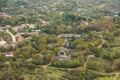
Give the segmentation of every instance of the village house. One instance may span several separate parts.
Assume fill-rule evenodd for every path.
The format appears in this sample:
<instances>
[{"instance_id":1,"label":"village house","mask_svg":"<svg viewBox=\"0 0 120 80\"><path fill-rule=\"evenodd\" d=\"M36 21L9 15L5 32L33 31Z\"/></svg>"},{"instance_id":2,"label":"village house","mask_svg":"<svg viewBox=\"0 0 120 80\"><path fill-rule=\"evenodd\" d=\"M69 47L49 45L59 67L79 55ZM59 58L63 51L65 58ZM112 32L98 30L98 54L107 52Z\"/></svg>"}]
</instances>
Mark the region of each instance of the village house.
<instances>
[{"instance_id":1,"label":"village house","mask_svg":"<svg viewBox=\"0 0 120 80\"><path fill-rule=\"evenodd\" d=\"M16 26L17 27L13 27L12 30L14 30L16 32L20 31L18 30L20 29Z\"/></svg>"},{"instance_id":2,"label":"village house","mask_svg":"<svg viewBox=\"0 0 120 80\"><path fill-rule=\"evenodd\" d=\"M63 47L60 47L60 51L58 53L58 59L60 60L69 59L71 57L69 56L68 56L66 52L67 52L67 49Z\"/></svg>"},{"instance_id":3,"label":"village house","mask_svg":"<svg viewBox=\"0 0 120 80\"><path fill-rule=\"evenodd\" d=\"M13 27L12 29L17 32L17 31L22 30L26 28L35 28L35 24L21 24L21 25Z\"/></svg>"},{"instance_id":4,"label":"village house","mask_svg":"<svg viewBox=\"0 0 120 80\"><path fill-rule=\"evenodd\" d=\"M5 56L8 57L13 57L13 52L11 51L9 52L7 52Z\"/></svg>"},{"instance_id":5,"label":"village house","mask_svg":"<svg viewBox=\"0 0 120 80\"><path fill-rule=\"evenodd\" d=\"M31 40L32 38L33 37L29 37L25 38L25 40Z\"/></svg>"},{"instance_id":6,"label":"village house","mask_svg":"<svg viewBox=\"0 0 120 80\"><path fill-rule=\"evenodd\" d=\"M39 36L39 32L30 32L32 33L28 33L31 37L34 36Z\"/></svg>"},{"instance_id":7,"label":"village house","mask_svg":"<svg viewBox=\"0 0 120 80\"><path fill-rule=\"evenodd\" d=\"M35 28L35 24L27 24L25 25L29 28Z\"/></svg>"},{"instance_id":8,"label":"village house","mask_svg":"<svg viewBox=\"0 0 120 80\"><path fill-rule=\"evenodd\" d=\"M6 17L7 18L11 18L11 16L4 12L0 12L0 16Z\"/></svg>"},{"instance_id":9,"label":"village house","mask_svg":"<svg viewBox=\"0 0 120 80\"><path fill-rule=\"evenodd\" d=\"M83 20L80 24L80 26L84 27L88 26L88 22L84 21Z\"/></svg>"},{"instance_id":10,"label":"village house","mask_svg":"<svg viewBox=\"0 0 120 80\"><path fill-rule=\"evenodd\" d=\"M96 56L94 55L88 55L88 58L94 58Z\"/></svg>"},{"instance_id":11,"label":"village house","mask_svg":"<svg viewBox=\"0 0 120 80\"><path fill-rule=\"evenodd\" d=\"M50 23L50 21L42 21L41 20L42 26L49 25Z\"/></svg>"},{"instance_id":12,"label":"village house","mask_svg":"<svg viewBox=\"0 0 120 80\"><path fill-rule=\"evenodd\" d=\"M2 46L6 45L7 42L1 38L0 41L0 46Z\"/></svg>"},{"instance_id":13,"label":"village house","mask_svg":"<svg viewBox=\"0 0 120 80\"><path fill-rule=\"evenodd\" d=\"M7 15L5 12L0 12L0 16L3 16Z\"/></svg>"},{"instance_id":14,"label":"village house","mask_svg":"<svg viewBox=\"0 0 120 80\"><path fill-rule=\"evenodd\" d=\"M61 17L64 13L65 12L59 12L59 14Z\"/></svg>"},{"instance_id":15,"label":"village house","mask_svg":"<svg viewBox=\"0 0 120 80\"><path fill-rule=\"evenodd\" d=\"M19 30L23 30L23 29L27 28L26 24L22 24L18 26Z\"/></svg>"},{"instance_id":16,"label":"village house","mask_svg":"<svg viewBox=\"0 0 120 80\"><path fill-rule=\"evenodd\" d=\"M57 36L60 37L66 37L64 38L69 37L76 37L76 38L81 36L82 35L74 34L61 34Z\"/></svg>"},{"instance_id":17,"label":"village house","mask_svg":"<svg viewBox=\"0 0 120 80\"><path fill-rule=\"evenodd\" d=\"M19 35L18 38L18 42L23 42L25 39L23 36Z\"/></svg>"},{"instance_id":18,"label":"village house","mask_svg":"<svg viewBox=\"0 0 120 80\"><path fill-rule=\"evenodd\" d=\"M0 27L0 32L3 31L4 27Z\"/></svg>"},{"instance_id":19,"label":"village house","mask_svg":"<svg viewBox=\"0 0 120 80\"><path fill-rule=\"evenodd\" d=\"M12 26L10 25L6 25L5 28L8 29L12 29Z\"/></svg>"}]
</instances>

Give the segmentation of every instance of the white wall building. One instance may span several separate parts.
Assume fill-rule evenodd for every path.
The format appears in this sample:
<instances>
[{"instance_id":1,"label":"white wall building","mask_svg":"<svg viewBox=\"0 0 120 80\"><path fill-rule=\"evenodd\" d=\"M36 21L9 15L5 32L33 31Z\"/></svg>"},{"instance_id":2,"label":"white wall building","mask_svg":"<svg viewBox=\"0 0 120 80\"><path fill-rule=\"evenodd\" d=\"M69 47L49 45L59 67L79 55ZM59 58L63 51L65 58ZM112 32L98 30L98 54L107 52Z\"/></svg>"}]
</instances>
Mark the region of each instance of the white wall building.
<instances>
[{"instance_id":1,"label":"white wall building","mask_svg":"<svg viewBox=\"0 0 120 80\"><path fill-rule=\"evenodd\" d=\"M0 40L0 46L4 46L7 42L5 40L1 39Z\"/></svg>"}]
</instances>

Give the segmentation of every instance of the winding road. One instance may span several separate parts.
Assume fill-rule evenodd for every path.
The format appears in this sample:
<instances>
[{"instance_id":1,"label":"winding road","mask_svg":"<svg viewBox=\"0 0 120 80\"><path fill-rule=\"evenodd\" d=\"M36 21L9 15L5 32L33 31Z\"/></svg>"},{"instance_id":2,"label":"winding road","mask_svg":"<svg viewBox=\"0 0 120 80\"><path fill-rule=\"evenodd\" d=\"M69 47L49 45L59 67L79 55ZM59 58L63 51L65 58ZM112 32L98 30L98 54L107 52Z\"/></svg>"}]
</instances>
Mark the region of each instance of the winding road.
<instances>
[{"instance_id":1,"label":"winding road","mask_svg":"<svg viewBox=\"0 0 120 80\"><path fill-rule=\"evenodd\" d=\"M117 80L117 79L120 74L120 72L116 72L108 73L100 73L96 72L97 74L106 75L115 75L113 79L113 80ZM91 55L88 55L86 61L83 66L84 69L86 69L87 65L88 62L91 57ZM103 40L102 44L103 44L107 41Z\"/></svg>"},{"instance_id":2,"label":"winding road","mask_svg":"<svg viewBox=\"0 0 120 80\"><path fill-rule=\"evenodd\" d=\"M99 48L101 48L104 43L107 41L103 39L102 42L98 47Z\"/></svg>"},{"instance_id":3,"label":"winding road","mask_svg":"<svg viewBox=\"0 0 120 80\"><path fill-rule=\"evenodd\" d=\"M115 75L113 78L113 80L117 80L117 79L120 74L119 72L106 73L100 73L96 72L96 74L105 75Z\"/></svg>"},{"instance_id":4,"label":"winding road","mask_svg":"<svg viewBox=\"0 0 120 80\"><path fill-rule=\"evenodd\" d=\"M88 62L91 57L92 59L92 56L90 55L88 55L86 61L83 66L84 67L79 66L81 67L71 68L67 68L68 71L72 70L85 69L86 69L87 65ZM120 72L116 72L106 73L102 73L96 72L96 74L105 75L115 75L113 78L113 80L117 80L117 79L120 74ZM45 69L46 68L50 66L54 58L53 56L52 58L49 64L48 64L41 66L41 67ZM56 68L59 69L64 69L62 68Z\"/></svg>"},{"instance_id":5,"label":"winding road","mask_svg":"<svg viewBox=\"0 0 120 80\"><path fill-rule=\"evenodd\" d=\"M13 43L14 43L18 42L16 41L16 37L8 30L6 30L6 33L10 34L12 38Z\"/></svg>"},{"instance_id":6,"label":"winding road","mask_svg":"<svg viewBox=\"0 0 120 80\"><path fill-rule=\"evenodd\" d=\"M54 58L54 55L51 60L48 64L44 65L42 65L40 66L44 69L50 66Z\"/></svg>"},{"instance_id":7,"label":"winding road","mask_svg":"<svg viewBox=\"0 0 120 80\"><path fill-rule=\"evenodd\" d=\"M113 80L117 80L117 79L120 74L119 72L113 73L115 74L115 78L114 76Z\"/></svg>"}]
</instances>

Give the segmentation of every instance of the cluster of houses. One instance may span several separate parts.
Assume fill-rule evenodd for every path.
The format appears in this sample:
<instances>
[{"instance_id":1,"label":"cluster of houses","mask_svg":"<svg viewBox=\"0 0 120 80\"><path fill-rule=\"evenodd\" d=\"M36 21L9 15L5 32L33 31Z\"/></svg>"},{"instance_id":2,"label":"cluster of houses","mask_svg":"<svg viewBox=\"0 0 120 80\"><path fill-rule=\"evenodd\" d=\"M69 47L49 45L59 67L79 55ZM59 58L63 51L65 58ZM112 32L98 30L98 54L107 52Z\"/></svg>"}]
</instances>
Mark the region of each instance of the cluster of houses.
<instances>
[{"instance_id":1,"label":"cluster of houses","mask_svg":"<svg viewBox=\"0 0 120 80\"><path fill-rule=\"evenodd\" d=\"M14 27L10 25L7 25L3 27L0 27L0 31L4 31L4 29L11 30L13 30L17 32L20 30L22 30L26 28L31 28L31 29L35 28L35 25L33 24L21 24L21 25ZM17 42L23 42L23 41L31 39L31 37L24 38L22 35L23 34L19 34L16 36L17 35L13 35L17 38ZM0 38L0 46L5 46L7 43L4 39ZM14 55L13 51L8 51L10 52L6 52L5 55L7 57L13 57L13 53ZM38 31L41 31L39 30L35 33L27 33L31 35L29 36L34 35L38 35ZM24 32L24 34L25 34L25 33ZM13 42L13 44L14 44L14 43Z\"/></svg>"},{"instance_id":2,"label":"cluster of houses","mask_svg":"<svg viewBox=\"0 0 120 80\"><path fill-rule=\"evenodd\" d=\"M7 44L7 42L2 38L0 38L0 46L6 46ZM8 57L13 57L13 53L14 55L13 51L9 51L5 53L5 56ZM18 41L19 42L21 42L25 40L25 38L21 36L19 36Z\"/></svg>"},{"instance_id":3,"label":"cluster of houses","mask_svg":"<svg viewBox=\"0 0 120 80\"><path fill-rule=\"evenodd\" d=\"M29 28L33 28L31 29L35 28L35 24L22 24L18 26L14 26L14 27L10 25L6 25L6 26L0 28L10 29L15 30L13 31L17 32L24 29Z\"/></svg>"},{"instance_id":4,"label":"cluster of houses","mask_svg":"<svg viewBox=\"0 0 120 80\"><path fill-rule=\"evenodd\" d=\"M22 42L28 40L30 40L34 34L34 36L37 36L40 34L36 33L31 33L28 38L27 36L26 38L24 37L20 34L17 35L17 42Z\"/></svg>"},{"instance_id":5,"label":"cluster of houses","mask_svg":"<svg viewBox=\"0 0 120 80\"><path fill-rule=\"evenodd\" d=\"M3 29L12 30L16 32L23 30L27 28L31 28L31 29L35 28L35 24L22 24L18 26L14 26L14 27L10 25L7 25L3 27L0 27L0 31L3 31ZM32 36L33 35L37 36L35 35L38 35L41 30L34 30L34 32L28 33L18 33L16 37L18 37L17 41L18 39L18 42L21 42L25 40L26 39L22 36L20 35L25 34L30 34ZM28 37L27 39L29 39Z\"/></svg>"},{"instance_id":6,"label":"cluster of houses","mask_svg":"<svg viewBox=\"0 0 120 80\"><path fill-rule=\"evenodd\" d=\"M29 28L33 28L31 29L35 28L35 24L21 24L21 25L13 27L12 29L17 32L24 29Z\"/></svg>"},{"instance_id":7,"label":"cluster of houses","mask_svg":"<svg viewBox=\"0 0 120 80\"><path fill-rule=\"evenodd\" d=\"M0 46L5 46L7 43L3 38L0 38ZM11 50L10 52L6 52L5 55L7 57L13 57L13 52Z\"/></svg>"}]
</instances>

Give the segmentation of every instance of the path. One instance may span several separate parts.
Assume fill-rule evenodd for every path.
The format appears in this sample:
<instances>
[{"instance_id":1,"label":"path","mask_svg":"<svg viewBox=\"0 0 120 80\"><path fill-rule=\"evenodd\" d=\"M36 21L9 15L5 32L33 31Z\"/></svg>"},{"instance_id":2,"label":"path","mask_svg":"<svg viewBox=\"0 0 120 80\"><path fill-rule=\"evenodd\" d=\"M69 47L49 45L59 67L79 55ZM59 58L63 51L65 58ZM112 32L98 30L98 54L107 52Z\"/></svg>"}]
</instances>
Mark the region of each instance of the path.
<instances>
[{"instance_id":1,"label":"path","mask_svg":"<svg viewBox=\"0 0 120 80\"><path fill-rule=\"evenodd\" d=\"M41 65L41 67L45 69L46 68L51 65L51 60L50 63L49 63L45 65Z\"/></svg>"},{"instance_id":2,"label":"path","mask_svg":"<svg viewBox=\"0 0 120 80\"><path fill-rule=\"evenodd\" d=\"M115 78L114 76L113 80L117 80L118 77L120 73L116 72L115 74Z\"/></svg>"},{"instance_id":3,"label":"path","mask_svg":"<svg viewBox=\"0 0 120 80\"><path fill-rule=\"evenodd\" d=\"M88 55L86 61L83 66L84 67L79 66L81 67L71 68L67 68L68 71L80 69L86 69L87 65L88 62L91 57L91 55ZM96 74L105 75L115 75L113 79L113 80L117 80L117 79L120 74L119 72L107 73L100 73L96 72ZM44 65L40 66L45 69L46 68L51 65L52 62L54 58L53 56L49 64ZM56 68L59 69L64 69L62 68Z\"/></svg>"},{"instance_id":4,"label":"path","mask_svg":"<svg viewBox=\"0 0 120 80\"><path fill-rule=\"evenodd\" d=\"M82 69L86 69L87 65L88 62L90 58L95 57L92 55L88 55L86 61L83 66L84 67L79 66L81 67L71 68L67 68L68 71L73 70ZM117 80L117 79L120 74L120 72L116 72L108 73L102 73L96 72L97 74L104 75L115 75L113 79L113 80ZM42 67L44 68L48 67L51 63L45 66ZM56 68L59 69L63 69L61 68ZM52 62L52 60L50 61Z\"/></svg>"},{"instance_id":5,"label":"path","mask_svg":"<svg viewBox=\"0 0 120 80\"><path fill-rule=\"evenodd\" d=\"M73 70L82 69L86 69L88 61L90 61L88 60L94 56L92 55L88 55L86 61L83 66L84 67L79 66L81 67L71 68L66 68L68 71ZM113 80L117 80L117 79L120 74L120 72L116 72L108 73L102 73L96 72L96 74L105 75L115 75L113 79ZM51 65L52 62L54 58L54 56L53 56L49 64L44 65L40 66L45 69L46 68ZM64 69L62 68L56 68L59 69Z\"/></svg>"},{"instance_id":6,"label":"path","mask_svg":"<svg viewBox=\"0 0 120 80\"><path fill-rule=\"evenodd\" d=\"M6 33L10 34L12 38L13 43L14 43L18 42L16 41L16 37L8 30L6 30Z\"/></svg>"},{"instance_id":7,"label":"path","mask_svg":"<svg viewBox=\"0 0 120 80\"><path fill-rule=\"evenodd\" d=\"M83 66L84 70L87 66L87 64L91 56L92 55L88 55L86 61Z\"/></svg>"},{"instance_id":8,"label":"path","mask_svg":"<svg viewBox=\"0 0 120 80\"><path fill-rule=\"evenodd\" d=\"M108 73L98 73L97 71L97 74L106 75L113 75L111 74L115 75L113 79L113 80L117 80L117 79L120 74L120 72L116 72ZM91 55L88 55L87 58L86 62L84 63L83 68L86 69L87 65L88 62L91 57ZM103 43L103 45L105 41L106 42L104 39Z\"/></svg>"},{"instance_id":9,"label":"path","mask_svg":"<svg viewBox=\"0 0 120 80\"><path fill-rule=\"evenodd\" d=\"M104 43L107 41L103 39L102 42L98 47L99 48L101 48Z\"/></svg>"},{"instance_id":10,"label":"path","mask_svg":"<svg viewBox=\"0 0 120 80\"><path fill-rule=\"evenodd\" d=\"M46 68L51 65L52 62L54 58L54 56L53 56L50 62L51 63L49 63L45 65L41 65L41 67L45 69Z\"/></svg>"},{"instance_id":11,"label":"path","mask_svg":"<svg viewBox=\"0 0 120 80\"><path fill-rule=\"evenodd\" d=\"M88 55L86 61L83 66L81 66L74 68L67 68L67 70L70 70L68 71L72 70L85 69L86 69L87 65L88 62L90 58L95 57L92 55Z\"/></svg>"},{"instance_id":12,"label":"path","mask_svg":"<svg viewBox=\"0 0 120 80\"><path fill-rule=\"evenodd\" d=\"M120 73L119 72L107 73L100 73L96 72L97 74L104 75L115 75L113 78L113 80L117 80L118 77Z\"/></svg>"}]
</instances>

